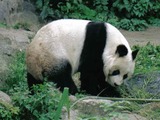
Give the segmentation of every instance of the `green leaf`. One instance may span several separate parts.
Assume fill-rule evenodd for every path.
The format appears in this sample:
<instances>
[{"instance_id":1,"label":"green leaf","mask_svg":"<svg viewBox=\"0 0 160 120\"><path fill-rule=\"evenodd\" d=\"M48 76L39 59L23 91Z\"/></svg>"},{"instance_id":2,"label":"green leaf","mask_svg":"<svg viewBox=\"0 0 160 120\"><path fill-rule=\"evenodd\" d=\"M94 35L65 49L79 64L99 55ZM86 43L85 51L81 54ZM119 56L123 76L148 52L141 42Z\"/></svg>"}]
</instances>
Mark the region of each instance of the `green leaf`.
<instances>
[{"instance_id":1,"label":"green leaf","mask_svg":"<svg viewBox=\"0 0 160 120\"><path fill-rule=\"evenodd\" d=\"M71 5L68 1L66 4L66 5L68 9L71 9Z\"/></svg>"},{"instance_id":2,"label":"green leaf","mask_svg":"<svg viewBox=\"0 0 160 120\"><path fill-rule=\"evenodd\" d=\"M64 88L64 90L60 101L58 105L58 110L57 108L56 113L55 120L59 120L61 113L62 108L66 103L66 106L69 113L69 89L68 88Z\"/></svg>"},{"instance_id":3,"label":"green leaf","mask_svg":"<svg viewBox=\"0 0 160 120\"><path fill-rule=\"evenodd\" d=\"M36 2L36 6L39 10L40 9L43 7L43 0L37 0Z\"/></svg>"}]
</instances>

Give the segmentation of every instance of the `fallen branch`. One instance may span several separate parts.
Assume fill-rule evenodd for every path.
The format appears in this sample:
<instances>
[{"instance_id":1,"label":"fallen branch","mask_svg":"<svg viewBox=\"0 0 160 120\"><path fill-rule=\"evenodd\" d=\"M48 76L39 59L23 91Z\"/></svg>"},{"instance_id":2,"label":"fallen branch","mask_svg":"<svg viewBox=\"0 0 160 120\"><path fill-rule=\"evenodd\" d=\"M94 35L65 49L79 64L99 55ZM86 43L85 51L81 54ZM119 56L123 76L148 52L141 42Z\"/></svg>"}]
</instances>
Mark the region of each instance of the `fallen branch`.
<instances>
[{"instance_id":1,"label":"fallen branch","mask_svg":"<svg viewBox=\"0 0 160 120\"><path fill-rule=\"evenodd\" d=\"M131 101L144 102L160 102L160 99L147 99L133 98L118 98L108 97L104 97L92 96L89 96L79 99L71 105L71 108L75 106L78 102L89 99L96 99L100 100L98 99L105 100L118 101Z\"/></svg>"}]
</instances>

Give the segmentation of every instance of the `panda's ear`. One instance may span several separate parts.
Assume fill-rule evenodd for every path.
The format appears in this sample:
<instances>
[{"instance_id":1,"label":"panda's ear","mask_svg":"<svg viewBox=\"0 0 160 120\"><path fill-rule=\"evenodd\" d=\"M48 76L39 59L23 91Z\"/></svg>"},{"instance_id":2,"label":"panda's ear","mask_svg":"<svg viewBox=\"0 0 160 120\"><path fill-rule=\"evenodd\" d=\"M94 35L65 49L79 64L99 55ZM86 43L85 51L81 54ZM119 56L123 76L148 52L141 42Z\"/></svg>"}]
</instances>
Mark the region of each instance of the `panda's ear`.
<instances>
[{"instance_id":1,"label":"panda's ear","mask_svg":"<svg viewBox=\"0 0 160 120\"><path fill-rule=\"evenodd\" d=\"M132 60L136 60L135 59L139 50L138 49L133 51L132 52Z\"/></svg>"},{"instance_id":2,"label":"panda's ear","mask_svg":"<svg viewBox=\"0 0 160 120\"><path fill-rule=\"evenodd\" d=\"M128 54L128 50L125 45L121 44L122 45L118 45L115 53L119 55L119 57L122 57L127 55Z\"/></svg>"}]
</instances>

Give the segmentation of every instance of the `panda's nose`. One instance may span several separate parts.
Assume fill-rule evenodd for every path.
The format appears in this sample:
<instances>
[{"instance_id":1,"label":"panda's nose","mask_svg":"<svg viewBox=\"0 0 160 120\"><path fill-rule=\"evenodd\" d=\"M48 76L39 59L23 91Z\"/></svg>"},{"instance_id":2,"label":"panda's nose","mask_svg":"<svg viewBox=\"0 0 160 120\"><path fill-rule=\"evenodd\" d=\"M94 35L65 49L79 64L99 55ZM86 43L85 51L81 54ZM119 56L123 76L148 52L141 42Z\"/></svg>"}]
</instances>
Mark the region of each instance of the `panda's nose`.
<instances>
[{"instance_id":1,"label":"panda's nose","mask_svg":"<svg viewBox=\"0 0 160 120\"><path fill-rule=\"evenodd\" d=\"M119 85L115 83L114 82L114 86L117 87Z\"/></svg>"}]
</instances>

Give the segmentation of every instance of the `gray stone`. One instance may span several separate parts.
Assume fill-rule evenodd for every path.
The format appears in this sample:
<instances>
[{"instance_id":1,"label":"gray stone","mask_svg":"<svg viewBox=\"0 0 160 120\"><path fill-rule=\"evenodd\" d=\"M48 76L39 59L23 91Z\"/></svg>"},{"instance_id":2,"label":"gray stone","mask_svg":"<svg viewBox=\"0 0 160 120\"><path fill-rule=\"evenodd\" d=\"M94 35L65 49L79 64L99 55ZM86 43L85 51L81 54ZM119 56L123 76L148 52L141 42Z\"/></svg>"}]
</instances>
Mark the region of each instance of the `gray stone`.
<instances>
[{"instance_id":1,"label":"gray stone","mask_svg":"<svg viewBox=\"0 0 160 120\"><path fill-rule=\"evenodd\" d=\"M23 8L22 7L23 0L1 0L0 3L0 14L1 18L0 16L0 22L1 22L5 23L10 24L12 20L11 20L10 16L13 14L18 13L20 10L21 12Z\"/></svg>"},{"instance_id":2,"label":"gray stone","mask_svg":"<svg viewBox=\"0 0 160 120\"><path fill-rule=\"evenodd\" d=\"M108 111L106 111L100 106L103 104L114 104L115 102L105 99L101 99L97 97L97 100L96 97L88 97L85 99L78 100L74 106L71 105L70 112L69 116L66 108L63 109L62 114L62 119L65 120L75 120L80 119L80 116L84 115L88 115L94 117L98 117L102 118L102 117L107 119L114 120L147 120L147 119L137 114L129 112L130 111L120 111L119 114L115 114L115 116L108 116Z\"/></svg>"},{"instance_id":3,"label":"gray stone","mask_svg":"<svg viewBox=\"0 0 160 120\"><path fill-rule=\"evenodd\" d=\"M125 83L124 83L130 93L130 94L134 93L134 89L142 89L142 86L146 85L144 91L145 89L146 93L148 93L152 95L158 97L156 98L160 98L160 71L153 71L153 72L145 74L138 74L134 76L129 80L125 81ZM147 86L146 84L147 81Z\"/></svg>"},{"instance_id":4,"label":"gray stone","mask_svg":"<svg viewBox=\"0 0 160 120\"><path fill-rule=\"evenodd\" d=\"M7 74L7 72L9 68L9 66L11 62L12 58L17 51L20 51L25 50L26 46L30 43L31 39L34 35L34 33L32 32L27 31L23 30L18 30L10 29L0 28L0 67L1 65L0 70L0 86L4 85L2 84L5 79L5 78Z\"/></svg>"},{"instance_id":5,"label":"gray stone","mask_svg":"<svg viewBox=\"0 0 160 120\"><path fill-rule=\"evenodd\" d=\"M7 103L11 103L11 98L5 93L1 91L0 92L0 100Z\"/></svg>"},{"instance_id":6,"label":"gray stone","mask_svg":"<svg viewBox=\"0 0 160 120\"><path fill-rule=\"evenodd\" d=\"M9 26L16 26L14 25L19 24L26 25L27 29L33 31L37 31L40 27L41 26L39 21L38 18L38 17L35 13L35 7L30 3L32 2L21 0L1 0L0 3L0 23L5 23Z\"/></svg>"}]
</instances>

